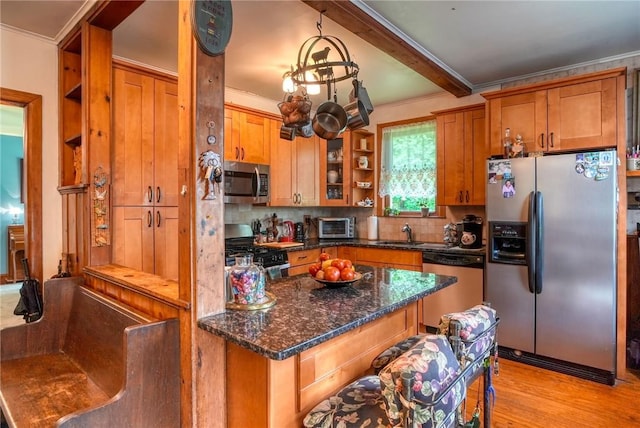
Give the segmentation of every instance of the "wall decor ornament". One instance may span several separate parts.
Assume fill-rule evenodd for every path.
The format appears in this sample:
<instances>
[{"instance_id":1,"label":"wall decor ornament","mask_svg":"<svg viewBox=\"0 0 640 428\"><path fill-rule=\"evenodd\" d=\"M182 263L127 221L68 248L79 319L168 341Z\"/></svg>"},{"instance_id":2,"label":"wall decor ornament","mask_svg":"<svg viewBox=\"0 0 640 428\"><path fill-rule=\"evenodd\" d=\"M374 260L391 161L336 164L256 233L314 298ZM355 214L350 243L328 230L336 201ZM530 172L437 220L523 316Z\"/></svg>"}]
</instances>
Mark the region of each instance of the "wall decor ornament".
<instances>
[{"instance_id":1,"label":"wall decor ornament","mask_svg":"<svg viewBox=\"0 0 640 428\"><path fill-rule=\"evenodd\" d=\"M108 187L109 181L107 173L99 166L94 173L94 178L93 183L94 191L92 196L93 200L93 212L91 216L92 229L92 246L103 246L110 245L109 216L109 200Z\"/></svg>"}]
</instances>

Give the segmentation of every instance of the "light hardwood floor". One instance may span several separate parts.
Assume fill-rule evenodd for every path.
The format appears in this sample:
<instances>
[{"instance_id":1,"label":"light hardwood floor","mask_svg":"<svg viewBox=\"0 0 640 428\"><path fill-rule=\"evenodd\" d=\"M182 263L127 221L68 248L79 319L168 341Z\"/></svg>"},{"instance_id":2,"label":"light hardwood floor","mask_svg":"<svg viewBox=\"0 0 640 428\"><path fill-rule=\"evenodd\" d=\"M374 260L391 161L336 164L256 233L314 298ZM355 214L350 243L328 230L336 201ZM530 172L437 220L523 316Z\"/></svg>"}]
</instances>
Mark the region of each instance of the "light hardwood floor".
<instances>
[{"instance_id":1,"label":"light hardwood floor","mask_svg":"<svg viewBox=\"0 0 640 428\"><path fill-rule=\"evenodd\" d=\"M495 406L492 413L492 428L583 428L599 428L640 427L640 372L632 371L625 381L620 381L613 387L530 366L501 358L499 362L499 375L493 377L496 394ZM468 392L467 409L474 407L477 397L477 381Z\"/></svg>"}]
</instances>

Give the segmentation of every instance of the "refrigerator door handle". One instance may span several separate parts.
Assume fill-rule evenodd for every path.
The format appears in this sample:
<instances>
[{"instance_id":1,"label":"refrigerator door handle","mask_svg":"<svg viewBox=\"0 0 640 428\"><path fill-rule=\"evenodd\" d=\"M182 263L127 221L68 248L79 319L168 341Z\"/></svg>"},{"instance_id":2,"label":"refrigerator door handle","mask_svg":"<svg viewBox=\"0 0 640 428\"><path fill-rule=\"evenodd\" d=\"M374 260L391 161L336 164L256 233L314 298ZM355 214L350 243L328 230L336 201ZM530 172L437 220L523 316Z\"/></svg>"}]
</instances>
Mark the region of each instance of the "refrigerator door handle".
<instances>
[{"instance_id":1,"label":"refrigerator door handle","mask_svg":"<svg viewBox=\"0 0 640 428\"><path fill-rule=\"evenodd\" d=\"M536 192L532 191L529 196L529 200L527 224L527 240L528 244L526 250L527 260L528 284L530 293L535 293L535 266L536 260L535 229L536 231L535 223L536 219L535 214L535 206L536 200L535 196Z\"/></svg>"},{"instance_id":2,"label":"refrigerator door handle","mask_svg":"<svg viewBox=\"0 0 640 428\"><path fill-rule=\"evenodd\" d=\"M542 280L544 272L544 260L543 256L544 252L544 241L543 237L544 223L543 194L537 190L535 203L536 209L536 224L535 237L536 245L535 268L535 293L539 295L542 291Z\"/></svg>"}]
</instances>

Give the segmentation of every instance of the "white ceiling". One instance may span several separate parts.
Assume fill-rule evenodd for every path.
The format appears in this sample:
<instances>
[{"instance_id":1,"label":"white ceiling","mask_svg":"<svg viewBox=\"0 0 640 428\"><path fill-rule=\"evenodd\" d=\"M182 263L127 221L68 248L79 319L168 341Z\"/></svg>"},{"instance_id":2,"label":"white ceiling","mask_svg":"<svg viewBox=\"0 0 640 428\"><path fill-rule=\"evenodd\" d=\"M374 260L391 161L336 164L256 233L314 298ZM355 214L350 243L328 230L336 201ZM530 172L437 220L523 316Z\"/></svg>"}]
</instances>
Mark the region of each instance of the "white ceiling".
<instances>
[{"instance_id":1,"label":"white ceiling","mask_svg":"<svg viewBox=\"0 0 640 428\"><path fill-rule=\"evenodd\" d=\"M359 6L459 78L476 92L509 80L588 63L640 54L640 0L610 1L367 1L353 0ZM234 21L231 40L225 53L226 86L274 100L282 99L281 76L296 59L300 45L308 38L317 35L318 12L298 0L270 1L232 0ZM114 55L173 72L177 71L177 2L166 0L149 0L114 31ZM441 88L325 17L322 22L322 34L339 37L346 45L352 57L360 66L360 77L375 106L442 92ZM25 30L58 41L73 23L95 1L31 1L1 0L0 5L1 24Z\"/></svg>"}]
</instances>

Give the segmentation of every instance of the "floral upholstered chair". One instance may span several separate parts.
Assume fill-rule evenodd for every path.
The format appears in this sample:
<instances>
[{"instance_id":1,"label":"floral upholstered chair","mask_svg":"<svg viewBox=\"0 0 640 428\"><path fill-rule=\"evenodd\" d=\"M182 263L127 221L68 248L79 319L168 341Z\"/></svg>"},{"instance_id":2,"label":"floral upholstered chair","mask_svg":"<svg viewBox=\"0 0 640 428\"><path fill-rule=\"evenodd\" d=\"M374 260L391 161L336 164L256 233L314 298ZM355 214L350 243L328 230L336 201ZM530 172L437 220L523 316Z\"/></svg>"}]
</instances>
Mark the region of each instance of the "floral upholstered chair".
<instances>
[{"instance_id":1,"label":"floral upholstered chair","mask_svg":"<svg viewBox=\"0 0 640 428\"><path fill-rule=\"evenodd\" d=\"M346 386L336 395L324 400L312 409L306 416L303 422L304 427L330 428L335 427L359 427L380 428L389 426L385 410L378 376L370 375L359 379Z\"/></svg>"},{"instance_id":2,"label":"floral upholstered chair","mask_svg":"<svg viewBox=\"0 0 640 428\"><path fill-rule=\"evenodd\" d=\"M383 368L379 375L388 418L392 426L432 428L438 427L453 427L456 422L456 410L466 396L466 384L461 367L446 337L442 335L425 335L410 349Z\"/></svg>"},{"instance_id":3,"label":"floral upholstered chair","mask_svg":"<svg viewBox=\"0 0 640 428\"><path fill-rule=\"evenodd\" d=\"M308 413L304 420L304 426L308 428L332 428L367 427L371 428L394 427L446 428L453 427L463 416L457 411L466 394L467 385L484 370L495 341L495 332L498 321L494 310L487 306L479 305L466 311L444 315L441 320L439 335L421 334L409 337L385 350L374 359L371 366L376 375L366 376L346 386L335 395L321 402Z\"/></svg>"}]
</instances>

